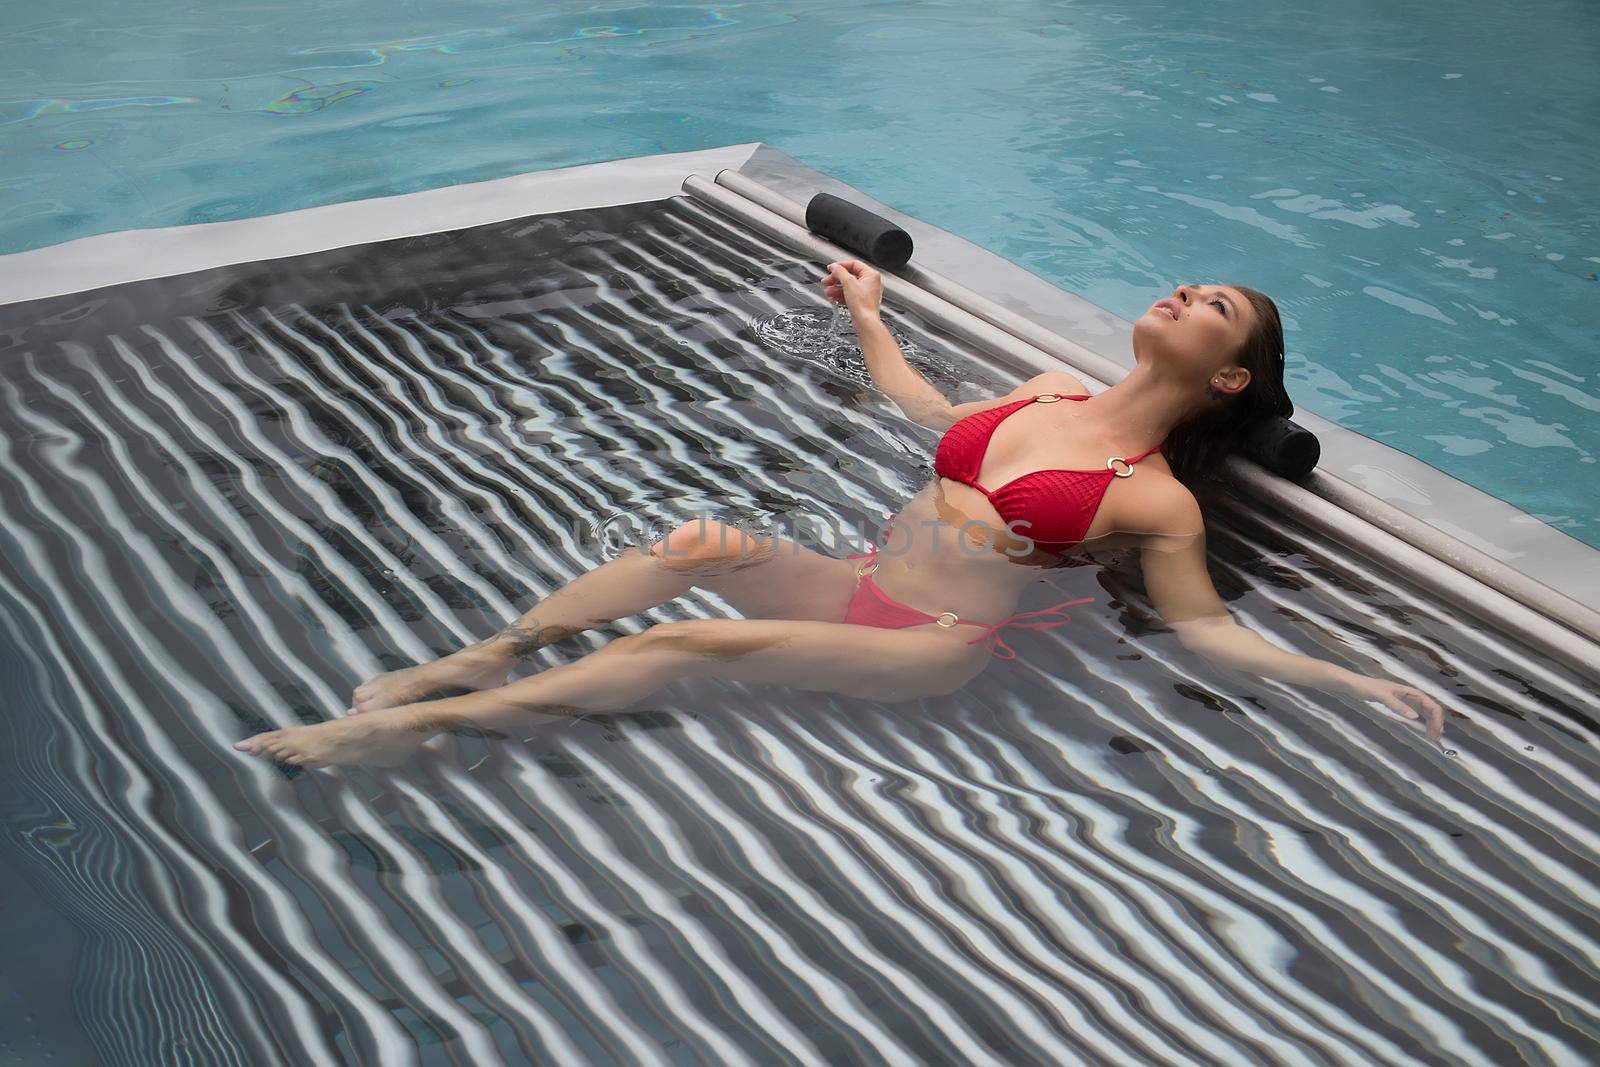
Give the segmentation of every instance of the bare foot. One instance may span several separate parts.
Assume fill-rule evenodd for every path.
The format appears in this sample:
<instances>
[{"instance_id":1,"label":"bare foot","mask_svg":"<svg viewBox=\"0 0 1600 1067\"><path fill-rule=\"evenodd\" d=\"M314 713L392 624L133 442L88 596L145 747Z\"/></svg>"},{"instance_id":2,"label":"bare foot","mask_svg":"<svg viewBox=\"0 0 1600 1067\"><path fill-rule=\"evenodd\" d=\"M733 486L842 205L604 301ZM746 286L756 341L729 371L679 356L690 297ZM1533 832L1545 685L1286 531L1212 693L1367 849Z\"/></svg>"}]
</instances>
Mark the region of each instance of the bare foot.
<instances>
[{"instance_id":1,"label":"bare foot","mask_svg":"<svg viewBox=\"0 0 1600 1067\"><path fill-rule=\"evenodd\" d=\"M354 691L350 714L360 714L417 702L442 689L457 687L475 690L498 687L504 684L514 664L513 659L468 648L432 662L381 674L364 683Z\"/></svg>"},{"instance_id":2,"label":"bare foot","mask_svg":"<svg viewBox=\"0 0 1600 1067\"><path fill-rule=\"evenodd\" d=\"M398 708L358 717L346 717L312 725L298 726L260 733L235 744L237 750L301 767L313 767L353 763L395 766L409 759L433 731L420 731L414 728L409 717L396 714Z\"/></svg>"}]
</instances>

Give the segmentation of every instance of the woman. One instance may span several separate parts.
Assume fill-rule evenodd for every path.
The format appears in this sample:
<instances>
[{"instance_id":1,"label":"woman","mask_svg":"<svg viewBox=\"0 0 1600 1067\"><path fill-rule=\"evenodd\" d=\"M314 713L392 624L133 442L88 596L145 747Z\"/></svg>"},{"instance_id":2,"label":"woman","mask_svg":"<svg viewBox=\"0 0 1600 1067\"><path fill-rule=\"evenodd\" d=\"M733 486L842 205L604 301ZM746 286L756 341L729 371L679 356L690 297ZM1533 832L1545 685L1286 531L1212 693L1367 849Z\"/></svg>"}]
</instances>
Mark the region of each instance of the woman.
<instances>
[{"instance_id":1,"label":"woman","mask_svg":"<svg viewBox=\"0 0 1600 1067\"><path fill-rule=\"evenodd\" d=\"M950 693L976 676L993 656L1009 656L1005 630L1061 624L1073 600L1044 612L1009 615L1037 568L1062 562L1063 553L1137 548L1152 604L1185 645L1221 665L1382 703L1406 719L1427 715L1430 740L1442 733L1443 709L1413 687L1280 649L1234 621L1208 579L1201 509L1185 484L1214 470L1234 440L1262 419L1291 411L1283 385L1283 335L1275 304L1260 292L1239 286L1181 285L1134 324L1135 370L1092 399L1072 373L1057 370L1036 376L1003 397L954 405L909 366L880 317L881 276L860 260L833 262L821 280L828 300L848 306L872 378L913 420L945 432L936 454L936 477L894 518L888 543L861 556L834 559L783 537L754 535L712 522L687 523L645 549L630 549L551 594L504 631L437 661L381 675L356 689L351 716L267 732L237 743L238 749L296 765L401 761L432 733L449 729L514 730L577 712L612 710L631 705L677 677L703 675L893 701ZM746 618L670 622L618 639L580 659L504 685L515 661L544 644L677 597L695 586L714 591ZM448 686L476 690L465 695L413 703Z\"/></svg>"}]
</instances>

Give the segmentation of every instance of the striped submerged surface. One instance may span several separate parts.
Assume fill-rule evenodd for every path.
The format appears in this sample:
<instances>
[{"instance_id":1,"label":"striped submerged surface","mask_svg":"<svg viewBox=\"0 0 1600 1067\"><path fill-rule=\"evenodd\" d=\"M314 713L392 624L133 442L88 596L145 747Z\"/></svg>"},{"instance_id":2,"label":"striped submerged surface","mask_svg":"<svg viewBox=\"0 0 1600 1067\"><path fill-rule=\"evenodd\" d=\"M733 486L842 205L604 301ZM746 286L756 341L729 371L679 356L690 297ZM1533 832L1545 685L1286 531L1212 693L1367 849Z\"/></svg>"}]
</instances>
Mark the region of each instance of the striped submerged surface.
<instances>
[{"instance_id":1,"label":"striped submerged surface","mask_svg":"<svg viewBox=\"0 0 1600 1067\"><path fill-rule=\"evenodd\" d=\"M1130 559L1052 573L1053 593L1096 596L1064 629L1018 637L1021 653L949 697L895 705L709 680L677 682L632 710L580 719L507 744L457 737L403 770L289 771L230 749L256 730L338 715L361 680L482 638L606 555L582 526L618 514L666 525L705 510L738 517L807 512L849 523L881 521L930 477L933 433L906 421L867 380L847 343L793 328L824 312L815 267L679 197L373 244L0 307L0 666L8 694L4 753L5 1061L128 1064L993 1064L1577 1064L1595 1061L1600 1027L1600 823L1592 692L1529 649L1428 599L1376 563L1224 495L1209 511L1213 578L1237 617L1279 644L1426 687L1452 708L1442 749L1377 707L1209 667L1159 625ZM928 376L962 400L1000 392L1001 374L947 335L890 308L890 323ZM699 593L538 652L527 668L560 663L653 621L728 613Z\"/></svg>"}]
</instances>

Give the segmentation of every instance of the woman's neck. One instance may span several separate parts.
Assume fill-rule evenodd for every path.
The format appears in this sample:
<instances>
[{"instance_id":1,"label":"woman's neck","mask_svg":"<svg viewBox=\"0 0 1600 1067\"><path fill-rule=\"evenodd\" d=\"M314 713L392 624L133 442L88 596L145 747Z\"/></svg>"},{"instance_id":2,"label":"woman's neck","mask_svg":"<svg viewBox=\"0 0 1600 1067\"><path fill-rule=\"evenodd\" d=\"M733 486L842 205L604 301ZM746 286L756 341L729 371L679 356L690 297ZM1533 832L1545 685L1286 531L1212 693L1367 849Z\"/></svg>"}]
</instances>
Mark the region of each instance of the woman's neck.
<instances>
[{"instance_id":1,"label":"woman's neck","mask_svg":"<svg viewBox=\"0 0 1600 1067\"><path fill-rule=\"evenodd\" d=\"M1146 364L1139 364L1124 378L1092 398L1093 408L1097 420L1103 417L1105 427L1117 427L1116 436L1132 445L1148 446L1165 440L1170 431L1188 419L1196 407L1193 385L1155 374Z\"/></svg>"}]
</instances>

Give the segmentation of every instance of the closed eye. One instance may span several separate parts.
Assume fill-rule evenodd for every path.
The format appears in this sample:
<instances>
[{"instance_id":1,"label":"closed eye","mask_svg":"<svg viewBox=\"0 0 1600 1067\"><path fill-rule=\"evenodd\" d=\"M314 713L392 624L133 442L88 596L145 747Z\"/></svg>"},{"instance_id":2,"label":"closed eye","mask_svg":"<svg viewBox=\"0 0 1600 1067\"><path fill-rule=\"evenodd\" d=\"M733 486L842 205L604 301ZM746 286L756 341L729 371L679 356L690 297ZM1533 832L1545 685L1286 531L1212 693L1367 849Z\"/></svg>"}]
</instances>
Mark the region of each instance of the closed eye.
<instances>
[{"instance_id":1,"label":"closed eye","mask_svg":"<svg viewBox=\"0 0 1600 1067\"><path fill-rule=\"evenodd\" d=\"M1224 303L1219 299L1215 299L1209 302L1218 307L1223 316L1227 318L1227 312Z\"/></svg>"}]
</instances>

